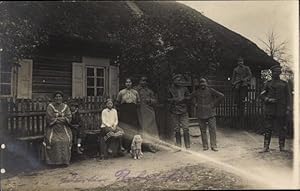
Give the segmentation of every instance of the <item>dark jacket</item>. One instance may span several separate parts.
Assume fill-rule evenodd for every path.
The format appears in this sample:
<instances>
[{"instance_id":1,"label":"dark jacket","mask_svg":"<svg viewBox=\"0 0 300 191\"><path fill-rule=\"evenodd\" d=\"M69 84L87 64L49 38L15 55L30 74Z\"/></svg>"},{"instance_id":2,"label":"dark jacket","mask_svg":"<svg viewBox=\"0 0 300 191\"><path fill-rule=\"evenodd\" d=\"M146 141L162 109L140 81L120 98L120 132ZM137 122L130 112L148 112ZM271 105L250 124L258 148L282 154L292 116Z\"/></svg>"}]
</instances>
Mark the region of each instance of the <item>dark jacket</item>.
<instances>
[{"instance_id":1,"label":"dark jacket","mask_svg":"<svg viewBox=\"0 0 300 191\"><path fill-rule=\"evenodd\" d=\"M203 90L200 88L192 93L190 98L194 98L197 106L197 117L201 119L208 119L208 118L216 116L216 106L221 102L224 97L224 94L212 88L211 88L208 87Z\"/></svg>"},{"instance_id":2,"label":"dark jacket","mask_svg":"<svg viewBox=\"0 0 300 191\"><path fill-rule=\"evenodd\" d=\"M239 88L241 86L246 86L250 85L250 82L252 75L250 68L248 66L242 65L244 66L238 66L235 68L234 68L232 76L232 83L235 88Z\"/></svg>"},{"instance_id":3,"label":"dark jacket","mask_svg":"<svg viewBox=\"0 0 300 191\"><path fill-rule=\"evenodd\" d=\"M182 114L187 113L187 108L188 100L190 99L190 95L189 90L185 87L180 86L176 88L177 87L173 86L169 88L168 96L169 108L170 112L174 114Z\"/></svg>"},{"instance_id":4,"label":"dark jacket","mask_svg":"<svg viewBox=\"0 0 300 191\"><path fill-rule=\"evenodd\" d=\"M265 106L265 114L267 115L280 116L285 116L288 110L292 109L291 108L291 93L290 88L287 82L284 81L279 79L275 79L277 80L271 80L267 82L266 83L262 92L261 93L261 97L264 102ZM276 99L275 103L270 102L270 98L272 99Z\"/></svg>"}]
</instances>

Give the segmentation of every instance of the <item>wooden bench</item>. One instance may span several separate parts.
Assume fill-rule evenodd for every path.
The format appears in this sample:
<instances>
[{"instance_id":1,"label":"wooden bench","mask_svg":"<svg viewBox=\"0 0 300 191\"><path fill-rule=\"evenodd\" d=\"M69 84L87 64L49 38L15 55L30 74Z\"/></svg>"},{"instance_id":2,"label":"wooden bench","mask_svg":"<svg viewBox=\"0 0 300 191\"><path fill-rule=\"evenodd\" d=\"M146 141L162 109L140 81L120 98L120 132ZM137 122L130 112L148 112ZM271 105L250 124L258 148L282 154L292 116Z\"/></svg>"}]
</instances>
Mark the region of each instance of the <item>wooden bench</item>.
<instances>
[{"instance_id":1,"label":"wooden bench","mask_svg":"<svg viewBox=\"0 0 300 191\"><path fill-rule=\"evenodd\" d=\"M42 155L42 143L44 139L44 135L35 135L35 136L17 137L16 140L17 142L21 142L23 146L25 142L25 153L30 154L28 153L36 155L39 161L42 160L43 156ZM32 152L34 153L29 153Z\"/></svg>"}]
</instances>

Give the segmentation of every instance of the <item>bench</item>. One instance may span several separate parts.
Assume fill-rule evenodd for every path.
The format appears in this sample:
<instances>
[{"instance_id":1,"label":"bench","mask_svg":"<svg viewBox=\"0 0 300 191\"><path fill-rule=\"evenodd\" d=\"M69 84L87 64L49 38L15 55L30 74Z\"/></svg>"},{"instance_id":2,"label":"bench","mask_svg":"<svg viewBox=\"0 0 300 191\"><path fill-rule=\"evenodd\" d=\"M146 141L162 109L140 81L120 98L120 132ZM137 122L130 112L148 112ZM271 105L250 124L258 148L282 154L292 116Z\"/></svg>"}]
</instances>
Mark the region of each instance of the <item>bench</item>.
<instances>
[{"instance_id":1,"label":"bench","mask_svg":"<svg viewBox=\"0 0 300 191\"><path fill-rule=\"evenodd\" d=\"M42 160L43 156L42 155L42 144L44 137L44 135L38 135L34 136L18 137L16 139L17 142L25 143L26 147L25 149L25 153L29 154L32 150L34 154L35 154L39 161ZM24 145L23 143L22 145Z\"/></svg>"}]
</instances>

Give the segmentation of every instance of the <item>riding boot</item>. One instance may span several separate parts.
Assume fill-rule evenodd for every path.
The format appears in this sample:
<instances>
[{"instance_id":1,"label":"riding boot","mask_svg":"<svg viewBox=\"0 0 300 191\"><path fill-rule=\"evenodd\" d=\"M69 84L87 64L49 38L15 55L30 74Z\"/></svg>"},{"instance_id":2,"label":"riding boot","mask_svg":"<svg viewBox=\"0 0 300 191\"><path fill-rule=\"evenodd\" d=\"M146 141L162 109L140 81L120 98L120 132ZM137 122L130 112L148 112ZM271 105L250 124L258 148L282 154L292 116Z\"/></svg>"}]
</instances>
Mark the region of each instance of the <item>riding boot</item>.
<instances>
[{"instance_id":1,"label":"riding boot","mask_svg":"<svg viewBox=\"0 0 300 191\"><path fill-rule=\"evenodd\" d=\"M180 132L176 132L175 134L176 142L176 146L181 147L182 143L181 142L181 133Z\"/></svg>"},{"instance_id":2,"label":"riding boot","mask_svg":"<svg viewBox=\"0 0 300 191\"><path fill-rule=\"evenodd\" d=\"M264 143L264 147L262 151L259 152L261 153L268 152L269 151L269 147L271 139L271 137L270 137L266 134L265 133Z\"/></svg>"},{"instance_id":3,"label":"riding boot","mask_svg":"<svg viewBox=\"0 0 300 191\"><path fill-rule=\"evenodd\" d=\"M283 138L282 137L279 141L279 148L281 152L286 150L284 150L285 144L285 139Z\"/></svg>"},{"instance_id":4,"label":"riding boot","mask_svg":"<svg viewBox=\"0 0 300 191\"><path fill-rule=\"evenodd\" d=\"M183 133L185 146L186 148L190 148L190 138L189 131L184 131Z\"/></svg>"}]
</instances>

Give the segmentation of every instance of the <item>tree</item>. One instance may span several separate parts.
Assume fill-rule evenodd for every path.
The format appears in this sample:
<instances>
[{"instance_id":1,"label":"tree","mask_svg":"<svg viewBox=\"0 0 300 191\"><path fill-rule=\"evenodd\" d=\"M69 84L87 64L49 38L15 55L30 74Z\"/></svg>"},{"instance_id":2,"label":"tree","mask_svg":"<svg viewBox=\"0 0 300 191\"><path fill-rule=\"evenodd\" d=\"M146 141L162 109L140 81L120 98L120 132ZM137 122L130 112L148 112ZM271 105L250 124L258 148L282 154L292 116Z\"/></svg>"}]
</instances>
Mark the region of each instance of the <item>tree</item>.
<instances>
[{"instance_id":1,"label":"tree","mask_svg":"<svg viewBox=\"0 0 300 191\"><path fill-rule=\"evenodd\" d=\"M282 67L282 79L287 80L293 80L293 72L291 66L291 56L288 52L287 46L288 42L286 40L282 41L279 40L279 35L275 33L274 29L272 29L267 33L266 37L267 36L266 40L260 40L264 45L264 50L270 57L279 62ZM266 72L263 74L267 75L270 75L270 72ZM267 80L270 76L266 76Z\"/></svg>"}]
</instances>

